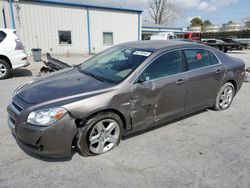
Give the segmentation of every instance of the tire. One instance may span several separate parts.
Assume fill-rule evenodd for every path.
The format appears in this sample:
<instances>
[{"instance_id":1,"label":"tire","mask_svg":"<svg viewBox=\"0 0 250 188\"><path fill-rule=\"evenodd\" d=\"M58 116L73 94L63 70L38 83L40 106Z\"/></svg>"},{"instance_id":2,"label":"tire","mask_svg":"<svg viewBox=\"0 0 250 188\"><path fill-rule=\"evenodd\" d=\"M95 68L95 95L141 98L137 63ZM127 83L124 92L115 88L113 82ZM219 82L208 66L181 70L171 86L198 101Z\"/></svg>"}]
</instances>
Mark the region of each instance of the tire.
<instances>
[{"instance_id":1,"label":"tire","mask_svg":"<svg viewBox=\"0 0 250 188\"><path fill-rule=\"evenodd\" d=\"M222 111L227 109L231 106L233 99L235 95L235 89L232 83L228 82L223 85L222 86L219 91L216 97L216 102L214 107L212 108L217 111Z\"/></svg>"},{"instance_id":2,"label":"tire","mask_svg":"<svg viewBox=\"0 0 250 188\"><path fill-rule=\"evenodd\" d=\"M9 63L8 63L5 61L0 59L0 80L3 79L5 79L9 77L11 71L11 67L10 67Z\"/></svg>"},{"instance_id":3,"label":"tire","mask_svg":"<svg viewBox=\"0 0 250 188\"><path fill-rule=\"evenodd\" d=\"M88 119L84 127L80 129L79 130L77 137L77 148L79 153L84 156L90 156L102 154L107 152L113 149L120 143L123 124L123 123L119 116L116 114L112 112L102 112ZM91 142L90 140L92 140L92 144Z\"/></svg>"}]
</instances>

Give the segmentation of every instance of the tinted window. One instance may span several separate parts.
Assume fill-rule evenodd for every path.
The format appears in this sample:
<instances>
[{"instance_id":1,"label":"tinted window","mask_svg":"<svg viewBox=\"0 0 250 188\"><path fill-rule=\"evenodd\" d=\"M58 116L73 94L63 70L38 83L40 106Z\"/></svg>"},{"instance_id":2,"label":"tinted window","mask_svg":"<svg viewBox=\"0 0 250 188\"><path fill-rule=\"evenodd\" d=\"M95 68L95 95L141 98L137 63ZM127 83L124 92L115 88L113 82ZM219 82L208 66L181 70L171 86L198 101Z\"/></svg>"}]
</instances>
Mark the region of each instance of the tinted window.
<instances>
[{"instance_id":1,"label":"tinted window","mask_svg":"<svg viewBox=\"0 0 250 188\"><path fill-rule=\"evenodd\" d=\"M147 80L146 81L163 77L179 73L182 71L182 61L181 52L179 51L172 51L174 52L169 52L163 55L162 55L152 62L145 70L142 74L143 79Z\"/></svg>"},{"instance_id":2,"label":"tinted window","mask_svg":"<svg viewBox=\"0 0 250 188\"><path fill-rule=\"evenodd\" d=\"M58 32L59 36L59 44L72 44L71 33L71 31L60 31Z\"/></svg>"},{"instance_id":3,"label":"tinted window","mask_svg":"<svg viewBox=\"0 0 250 188\"><path fill-rule=\"evenodd\" d=\"M211 43L216 43L216 41L214 40L209 40L206 42Z\"/></svg>"},{"instance_id":4,"label":"tinted window","mask_svg":"<svg viewBox=\"0 0 250 188\"><path fill-rule=\"evenodd\" d=\"M206 50L198 49L196 50L184 50L184 51L186 58L187 62L188 70L192 70L204 67L210 65L210 61L208 53Z\"/></svg>"},{"instance_id":5,"label":"tinted window","mask_svg":"<svg viewBox=\"0 0 250 188\"><path fill-rule=\"evenodd\" d=\"M1 31L0 32L0 43L5 39L7 35L5 33Z\"/></svg>"},{"instance_id":6,"label":"tinted window","mask_svg":"<svg viewBox=\"0 0 250 188\"><path fill-rule=\"evenodd\" d=\"M212 52L208 51L210 59L210 61L212 65L217 64L219 64L219 62L217 58L216 57Z\"/></svg>"}]
</instances>

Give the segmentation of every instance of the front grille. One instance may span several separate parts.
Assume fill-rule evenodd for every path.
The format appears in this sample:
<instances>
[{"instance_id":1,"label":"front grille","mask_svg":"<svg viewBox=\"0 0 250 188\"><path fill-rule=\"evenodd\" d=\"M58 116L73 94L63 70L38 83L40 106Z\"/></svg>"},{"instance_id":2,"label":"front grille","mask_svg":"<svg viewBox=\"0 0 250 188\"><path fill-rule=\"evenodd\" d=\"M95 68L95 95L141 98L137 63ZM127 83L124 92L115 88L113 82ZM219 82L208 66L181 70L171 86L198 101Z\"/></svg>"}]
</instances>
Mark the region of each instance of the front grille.
<instances>
[{"instance_id":1,"label":"front grille","mask_svg":"<svg viewBox=\"0 0 250 188\"><path fill-rule=\"evenodd\" d=\"M16 122L10 115L9 118L10 122L14 125L16 124Z\"/></svg>"},{"instance_id":2,"label":"front grille","mask_svg":"<svg viewBox=\"0 0 250 188\"><path fill-rule=\"evenodd\" d=\"M21 112L23 109L17 104L15 103L17 102L12 101L12 104L18 112Z\"/></svg>"},{"instance_id":3,"label":"front grille","mask_svg":"<svg viewBox=\"0 0 250 188\"><path fill-rule=\"evenodd\" d=\"M14 128L17 122L17 119L20 114L21 113L23 109L18 103L13 100L12 100L9 106L8 107L9 116L8 118L9 124L11 128Z\"/></svg>"}]
</instances>

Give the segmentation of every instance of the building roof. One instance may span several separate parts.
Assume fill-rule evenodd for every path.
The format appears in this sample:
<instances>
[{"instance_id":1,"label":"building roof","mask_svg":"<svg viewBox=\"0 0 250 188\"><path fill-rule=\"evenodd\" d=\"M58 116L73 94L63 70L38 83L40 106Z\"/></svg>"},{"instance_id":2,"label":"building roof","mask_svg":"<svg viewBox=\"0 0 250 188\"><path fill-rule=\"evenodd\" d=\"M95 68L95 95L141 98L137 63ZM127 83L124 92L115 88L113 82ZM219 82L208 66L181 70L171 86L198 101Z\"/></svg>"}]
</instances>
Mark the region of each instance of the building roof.
<instances>
[{"instance_id":1,"label":"building roof","mask_svg":"<svg viewBox=\"0 0 250 188\"><path fill-rule=\"evenodd\" d=\"M107 5L89 4L83 2L79 0L28 0L24 0L30 2L35 2L51 4L63 5L72 6L82 7L91 8L97 8L101 9L116 10L125 11L136 12L140 13L144 11L143 10L130 8L126 7L122 7Z\"/></svg>"},{"instance_id":2,"label":"building roof","mask_svg":"<svg viewBox=\"0 0 250 188\"><path fill-rule=\"evenodd\" d=\"M180 27L170 27L165 25L153 24L148 25L150 24L145 24L145 22L142 26L142 28L153 29L165 29L180 30L181 32L182 28Z\"/></svg>"}]
</instances>

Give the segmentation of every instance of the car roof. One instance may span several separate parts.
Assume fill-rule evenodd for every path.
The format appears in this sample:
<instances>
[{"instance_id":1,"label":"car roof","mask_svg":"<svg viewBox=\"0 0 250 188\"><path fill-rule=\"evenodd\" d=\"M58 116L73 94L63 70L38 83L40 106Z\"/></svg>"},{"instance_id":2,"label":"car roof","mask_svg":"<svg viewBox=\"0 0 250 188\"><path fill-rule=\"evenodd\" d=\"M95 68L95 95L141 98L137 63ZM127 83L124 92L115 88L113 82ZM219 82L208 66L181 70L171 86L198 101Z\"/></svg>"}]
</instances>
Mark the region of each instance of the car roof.
<instances>
[{"instance_id":1,"label":"car roof","mask_svg":"<svg viewBox=\"0 0 250 188\"><path fill-rule=\"evenodd\" d=\"M124 43L119 45L121 46L128 47L132 48L141 49L153 52L164 48L169 48L186 47L206 47L205 45L201 44L193 43L184 41L172 40L147 40L143 41L130 42Z\"/></svg>"}]
</instances>

